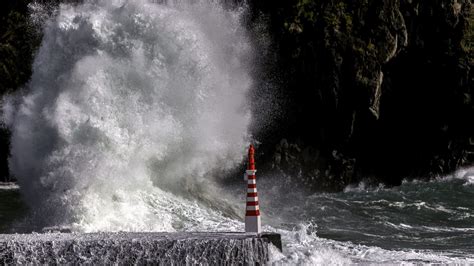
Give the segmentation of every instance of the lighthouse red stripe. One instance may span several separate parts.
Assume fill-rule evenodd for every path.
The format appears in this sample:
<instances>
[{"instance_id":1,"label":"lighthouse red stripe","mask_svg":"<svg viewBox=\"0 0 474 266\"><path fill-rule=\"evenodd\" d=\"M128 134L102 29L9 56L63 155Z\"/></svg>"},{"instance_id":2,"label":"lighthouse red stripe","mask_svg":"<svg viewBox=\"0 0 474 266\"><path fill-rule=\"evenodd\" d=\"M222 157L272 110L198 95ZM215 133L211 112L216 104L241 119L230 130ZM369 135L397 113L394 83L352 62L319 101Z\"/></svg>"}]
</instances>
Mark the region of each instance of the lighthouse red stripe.
<instances>
[{"instance_id":1,"label":"lighthouse red stripe","mask_svg":"<svg viewBox=\"0 0 474 266\"><path fill-rule=\"evenodd\" d=\"M256 176L254 175L248 175L248 179L256 179Z\"/></svg>"},{"instance_id":2,"label":"lighthouse red stripe","mask_svg":"<svg viewBox=\"0 0 474 266\"><path fill-rule=\"evenodd\" d=\"M248 184L248 188L256 188L256 184Z\"/></svg>"},{"instance_id":3,"label":"lighthouse red stripe","mask_svg":"<svg viewBox=\"0 0 474 266\"><path fill-rule=\"evenodd\" d=\"M246 212L246 216L259 216L260 214L259 210L255 210L253 211L247 210Z\"/></svg>"},{"instance_id":4,"label":"lighthouse red stripe","mask_svg":"<svg viewBox=\"0 0 474 266\"><path fill-rule=\"evenodd\" d=\"M247 197L257 197L257 193L256 192L254 193L247 193Z\"/></svg>"},{"instance_id":5,"label":"lighthouse red stripe","mask_svg":"<svg viewBox=\"0 0 474 266\"><path fill-rule=\"evenodd\" d=\"M258 201L253 201L255 202L247 202L246 206L258 206L259 205Z\"/></svg>"}]
</instances>

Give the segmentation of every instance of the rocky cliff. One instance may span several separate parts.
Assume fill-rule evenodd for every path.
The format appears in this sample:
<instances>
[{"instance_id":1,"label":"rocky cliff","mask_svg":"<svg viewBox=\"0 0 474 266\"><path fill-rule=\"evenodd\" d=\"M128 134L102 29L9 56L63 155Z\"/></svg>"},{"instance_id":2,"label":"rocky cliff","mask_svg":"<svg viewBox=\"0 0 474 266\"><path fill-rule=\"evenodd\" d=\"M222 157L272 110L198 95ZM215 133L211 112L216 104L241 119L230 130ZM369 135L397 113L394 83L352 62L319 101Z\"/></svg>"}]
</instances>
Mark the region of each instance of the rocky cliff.
<instances>
[{"instance_id":1,"label":"rocky cliff","mask_svg":"<svg viewBox=\"0 0 474 266\"><path fill-rule=\"evenodd\" d=\"M354 1L332 0L261 0L249 2L248 26L254 36L257 58L255 73L256 88L253 93L255 121L252 131L260 145L260 167L300 178L304 185L314 189L339 190L349 183L369 178L391 184L399 184L403 178L422 176L427 177L451 171L463 165L473 164L474 158L474 110L472 98L473 33L474 18L471 0L366 0ZM29 18L28 0L17 1L9 0L1 3L0 19L3 25L0 30L0 94L19 89L30 77L32 59L41 39L41 33ZM0 179L8 177L8 132L0 131ZM227 4L240 4L240 0L228 0ZM44 1L39 3L52 3L53 8L59 1Z\"/></svg>"},{"instance_id":2,"label":"rocky cliff","mask_svg":"<svg viewBox=\"0 0 474 266\"><path fill-rule=\"evenodd\" d=\"M30 18L28 12L28 1L21 0L17 1L3 1L0 5L0 21L1 25L0 30L0 97L7 93L14 91L18 89L25 84L31 75L31 65L33 58L33 54L39 44L39 35ZM0 182L10 180L7 161L9 154L8 142L9 136L9 132L2 127L2 123L0 120Z\"/></svg>"},{"instance_id":3,"label":"rocky cliff","mask_svg":"<svg viewBox=\"0 0 474 266\"><path fill-rule=\"evenodd\" d=\"M406 177L431 176L452 171L456 168L473 162L474 116L472 99L473 31L473 11L471 2L462 0L409 0L361 1L323 0L316 1L300 0L296 1L253 1L253 21L260 24L263 16L271 33L272 45L263 49L276 56L267 60L266 65L276 64L269 70L279 76L268 75L264 68L258 73L263 79L259 87L263 96L276 88L281 88L279 105L284 112L276 118L273 127L257 132L262 141L262 159L268 162L267 167L301 178L305 185L318 189L339 190L347 184L365 178L371 178L390 184L398 184ZM274 87L265 86L266 83L277 83Z\"/></svg>"}]
</instances>

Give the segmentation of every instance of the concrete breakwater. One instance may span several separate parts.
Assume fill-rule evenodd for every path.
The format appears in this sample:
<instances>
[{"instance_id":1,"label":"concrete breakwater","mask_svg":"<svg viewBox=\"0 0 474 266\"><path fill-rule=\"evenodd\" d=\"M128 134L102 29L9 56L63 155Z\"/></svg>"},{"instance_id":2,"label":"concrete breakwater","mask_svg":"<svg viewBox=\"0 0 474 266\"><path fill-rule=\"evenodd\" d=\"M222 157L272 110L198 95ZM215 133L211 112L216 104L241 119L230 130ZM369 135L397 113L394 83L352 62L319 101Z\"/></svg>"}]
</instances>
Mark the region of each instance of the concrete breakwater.
<instances>
[{"instance_id":1,"label":"concrete breakwater","mask_svg":"<svg viewBox=\"0 0 474 266\"><path fill-rule=\"evenodd\" d=\"M172 264L255 264L265 263L269 258L269 245L272 244L281 249L281 242L279 234L265 233L259 235L240 233L210 233L206 232L186 233L139 233L119 232L117 233L64 233L22 234L6 234L0 235L0 264L8 264L31 263L36 264L65 263L108 264L112 263L125 264L140 264L149 263Z\"/></svg>"}]
</instances>

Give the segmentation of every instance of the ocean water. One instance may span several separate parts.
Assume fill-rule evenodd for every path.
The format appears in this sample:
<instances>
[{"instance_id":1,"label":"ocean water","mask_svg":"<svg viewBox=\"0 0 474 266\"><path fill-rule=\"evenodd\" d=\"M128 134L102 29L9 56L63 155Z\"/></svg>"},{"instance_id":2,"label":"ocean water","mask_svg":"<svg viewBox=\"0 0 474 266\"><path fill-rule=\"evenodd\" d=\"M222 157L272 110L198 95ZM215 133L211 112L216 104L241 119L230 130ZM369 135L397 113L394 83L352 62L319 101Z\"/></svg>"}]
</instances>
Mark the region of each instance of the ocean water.
<instances>
[{"instance_id":1,"label":"ocean water","mask_svg":"<svg viewBox=\"0 0 474 266\"><path fill-rule=\"evenodd\" d=\"M270 200L265 200L262 208L267 207L268 219L274 222L274 228L285 228L281 231L288 246L287 253L280 257L282 262L326 263L332 260L350 263L452 263L470 264L474 262L474 206L472 199L474 192L474 169L463 169L452 175L432 179L431 181L405 181L401 186L389 188L383 186L369 187L362 182L357 186L348 186L344 192L307 194L301 193L280 193L270 194Z\"/></svg>"},{"instance_id":2,"label":"ocean water","mask_svg":"<svg viewBox=\"0 0 474 266\"><path fill-rule=\"evenodd\" d=\"M0 229L7 233L40 231L48 227L64 227L75 232L114 232L123 231L148 232L243 231L245 182L229 181L228 173L242 165L247 145L253 141L248 129L252 119L247 97L252 88L252 69L258 61L243 20L246 6L233 9L224 8L217 1L169 1L165 4L142 1L105 1L87 1L77 6L62 4L56 15L43 21L44 39L35 59L31 80L24 92L3 99L3 121L12 131L12 155L10 159L10 170L18 179L19 189L9 186L0 187ZM314 194L291 188L291 178L257 172L259 194L264 229L282 234L285 251L272 250L271 262L312 264L343 263L474 263L474 215L472 170L462 169L450 176L441 177L430 182L408 181L398 188L369 187L361 183L340 193ZM40 6L34 6L36 18L44 18Z\"/></svg>"},{"instance_id":3,"label":"ocean water","mask_svg":"<svg viewBox=\"0 0 474 266\"><path fill-rule=\"evenodd\" d=\"M442 263L469 264L474 263L474 204L471 199L474 193L474 176L467 170L461 170L455 174L430 181L407 181L398 187L386 188L382 186L374 187L366 187L363 182L357 186L348 186L344 192L336 193L309 193L294 191L290 194L283 182L274 182L270 176L259 181L259 196L261 200L262 218L264 230L281 233L283 243L283 254L273 247L269 263L282 264L299 264L358 263L363 264L382 263L395 264ZM158 189L140 193L143 209L158 210L167 204L171 207L168 211L173 218L171 228L165 231L201 232L226 231L243 231L243 223L245 184L218 188L222 197L219 203L206 199L205 194L198 197L194 195L182 196L165 193ZM2 228L3 232L23 232L25 228L22 219L28 217L25 204L21 205L21 197L17 188L0 189L0 208L2 217L6 217ZM145 228L137 228L130 225L119 224L119 218L114 225L105 219L100 224L109 223L107 228L96 227L73 228L79 232L127 231L150 231ZM160 215L156 215L156 224L160 224ZM117 213L109 210L106 216ZM18 206L10 202L20 203L20 213ZM11 214L17 220L7 217Z\"/></svg>"}]
</instances>

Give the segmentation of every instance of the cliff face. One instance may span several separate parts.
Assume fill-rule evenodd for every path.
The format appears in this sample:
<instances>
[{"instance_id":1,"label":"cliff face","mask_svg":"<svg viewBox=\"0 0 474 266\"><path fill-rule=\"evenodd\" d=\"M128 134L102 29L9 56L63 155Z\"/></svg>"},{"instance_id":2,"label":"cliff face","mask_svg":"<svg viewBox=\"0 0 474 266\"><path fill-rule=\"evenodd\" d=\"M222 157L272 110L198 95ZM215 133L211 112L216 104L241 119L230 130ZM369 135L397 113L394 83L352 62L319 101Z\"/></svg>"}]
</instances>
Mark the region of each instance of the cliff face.
<instances>
[{"instance_id":1,"label":"cliff face","mask_svg":"<svg viewBox=\"0 0 474 266\"><path fill-rule=\"evenodd\" d=\"M273 40L272 50L277 52L277 71L284 81L279 83L287 100L281 103L285 112L277 121L273 130L259 131L260 138L265 139L261 148L264 152L261 158L268 162L267 166L301 178L307 186L323 189L340 189L348 183L357 181L364 177L372 177L390 184L399 184L403 178L411 176L427 176L452 171L456 168L473 162L474 120L472 97L473 29L473 13L470 0L388 0L382 1L370 0L351 2L339 0L323 0L317 1L299 0L295 2L284 1L255 1L252 8L254 18L266 17Z\"/></svg>"},{"instance_id":2,"label":"cliff face","mask_svg":"<svg viewBox=\"0 0 474 266\"><path fill-rule=\"evenodd\" d=\"M411 176L427 176L451 171L460 166L474 163L474 110L472 98L473 33L474 18L471 0L366 0L354 1L332 0L260 0L250 2L249 27L254 30L255 38L261 47L258 65L263 67L255 73L257 88L254 92L256 122L254 133L261 142L260 167L277 170L301 178L305 185L318 189L339 190L347 184L368 177L391 184L398 184L403 178ZM2 23L0 30L0 94L17 89L30 79L32 58L41 38L41 34L28 19L28 0L20 1L9 0L1 3L0 19ZM8 133L0 129L0 179L7 177ZM41 1L55 7L60 1ZM239 4L239 0L223 0L229 4ZM270 34L269 38L261 38L263 33Z\"/></svg>"},{"instance_id":3,"label":"cliff face","mask_svg":"<svg viewBox=\"0 0 474 266\"><path fill-rule=\"evenodd\" d=\"M31 74L32 55L39 43L29 19L28 14L27 1L18 0L20 1L3 1L0 5L0 99L6 93L14 91L24 84L29 78ZM9 153L9 132L3 128L0 120L0 182L9 180L9 176L7 160Z\"/></svg>"},{"instance_id":4,"label":"cliff face","mask_svg":"<svg viewBox=\"0 0 474 266\"><path fill-rule=\"evenodd\" d=\"M61 0L5 0L0 3L0 106L3 95L16 91L25 85L31 77L34 56L41 42L42 37L41 26L41 16L31 16L35 9L42 5L42 15L52 15ZM5 128L0 118L0 181L11 181L12 177L9 174L8 164L10 132ZM71 0L63 0L66 2ZM29 5L33 3L37 5Z\"/></svg>"}]
</instances>

